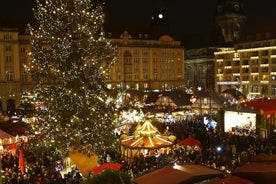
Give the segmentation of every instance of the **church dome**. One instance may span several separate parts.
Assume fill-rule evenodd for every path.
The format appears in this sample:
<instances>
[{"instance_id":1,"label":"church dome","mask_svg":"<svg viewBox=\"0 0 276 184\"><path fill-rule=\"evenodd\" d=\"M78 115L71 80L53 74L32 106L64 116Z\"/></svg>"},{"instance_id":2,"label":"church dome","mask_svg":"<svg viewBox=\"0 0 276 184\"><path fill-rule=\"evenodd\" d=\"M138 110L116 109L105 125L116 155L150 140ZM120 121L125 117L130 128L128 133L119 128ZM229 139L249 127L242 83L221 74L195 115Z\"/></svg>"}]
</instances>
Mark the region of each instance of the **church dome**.
<instances>
[{"instance_id":1,"label":"church dome","mask_svg":"<svg viewBox=\"0 0 276 184\"><path fill-rule=\"evenodd\" d=\"M174 40L171 36L167 35L165 35L161 36L158 40L160 41L169 42L174 41Z\"/></svg>"}]
</instances>

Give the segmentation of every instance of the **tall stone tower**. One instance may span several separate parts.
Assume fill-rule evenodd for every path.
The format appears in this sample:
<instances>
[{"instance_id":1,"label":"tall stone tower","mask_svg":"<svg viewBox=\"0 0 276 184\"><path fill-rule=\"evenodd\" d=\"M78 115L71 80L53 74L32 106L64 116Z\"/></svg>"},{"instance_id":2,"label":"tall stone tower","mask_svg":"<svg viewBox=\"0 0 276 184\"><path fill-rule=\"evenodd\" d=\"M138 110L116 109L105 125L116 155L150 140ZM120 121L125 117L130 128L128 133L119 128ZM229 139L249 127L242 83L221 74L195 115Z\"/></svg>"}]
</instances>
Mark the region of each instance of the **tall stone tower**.
<instances>
[{"instance_id":1,"label":"tall stone tower","mask_svg":"<svg viewBox=\"0 0 276 184\"><path fill-rule=\"evenodd\" d=\"M224 44L227 45L232 45L236 42L240 40L241 34L242 33L244 24L245 24L246 18L244 11L243 0L218 0L218 2L215 16L217 25L220 33L223 39Z\"/></svg>"}]
</instances>

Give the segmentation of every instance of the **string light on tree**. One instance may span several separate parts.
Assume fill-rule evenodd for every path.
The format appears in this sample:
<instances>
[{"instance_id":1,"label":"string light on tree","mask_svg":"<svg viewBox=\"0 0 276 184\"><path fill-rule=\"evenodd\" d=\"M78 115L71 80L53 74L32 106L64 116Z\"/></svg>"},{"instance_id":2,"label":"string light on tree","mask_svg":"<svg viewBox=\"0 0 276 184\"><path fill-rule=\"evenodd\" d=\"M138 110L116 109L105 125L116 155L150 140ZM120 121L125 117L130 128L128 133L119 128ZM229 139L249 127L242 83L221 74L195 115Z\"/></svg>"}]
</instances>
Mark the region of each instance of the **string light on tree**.
<instances>
[{"instance_id":1,"label":"string light on tree","mask_svg":"<svg viewBox=\"0 0 276 184\"><path fill-rule=\"evenodd\" d=\"M47 109L39 114L41 118L40 124L43 128L40 144L54 147L65 150L72 147L76 148L89 155L94 154L100 155L107 149L115 147L113 131L115 127L115 95L113 90L108 88L105 82L107 76L117 57L117 49L105 37L102 29L104 21L103 5L93 5L90 0L37 0L37 7L34 11L35 16L39 23L38 29L29 25L31 37L32 50L29 55L32 60L32 64L26 70L30 73L37 82L37 86L34 91L35 95L44 101L43 102Z\"/></svg>"}]
</instances>

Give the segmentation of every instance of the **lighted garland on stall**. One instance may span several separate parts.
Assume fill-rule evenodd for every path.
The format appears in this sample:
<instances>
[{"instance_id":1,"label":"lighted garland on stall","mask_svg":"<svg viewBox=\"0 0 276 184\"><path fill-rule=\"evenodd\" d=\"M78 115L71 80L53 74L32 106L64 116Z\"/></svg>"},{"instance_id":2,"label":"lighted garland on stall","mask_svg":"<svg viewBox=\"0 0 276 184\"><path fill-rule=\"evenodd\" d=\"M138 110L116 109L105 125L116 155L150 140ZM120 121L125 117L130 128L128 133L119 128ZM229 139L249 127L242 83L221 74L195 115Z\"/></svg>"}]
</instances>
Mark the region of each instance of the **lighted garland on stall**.
<instances>
[{"instance_id":1,"label":"lighted garland on stall","mask_svg":"<svg viewBox=\"0 0 276 184\"><path fill-rule=\"evenodd\" d=\"M29 27L32 38L31 42L32 50L29 55L32 60L31 66L26 67L29 73L38 84L34 91L34 95L42 100L47 110L40 111L40 121L38 126L41 140L37 144L64 150L71 148L77 149L90 155L95 154L99 155L114 147L114 136L113 131L115 127L115 95L114 90L108 88L105 82L108 74L117 57L117 49L111 45L110 41L105 39L103 30L102 29L104 21L103 5L92 5L90 0L37 0L37 8L34 12L35 16L39 23L39 28Z\"/></svg>"}]
</instances>

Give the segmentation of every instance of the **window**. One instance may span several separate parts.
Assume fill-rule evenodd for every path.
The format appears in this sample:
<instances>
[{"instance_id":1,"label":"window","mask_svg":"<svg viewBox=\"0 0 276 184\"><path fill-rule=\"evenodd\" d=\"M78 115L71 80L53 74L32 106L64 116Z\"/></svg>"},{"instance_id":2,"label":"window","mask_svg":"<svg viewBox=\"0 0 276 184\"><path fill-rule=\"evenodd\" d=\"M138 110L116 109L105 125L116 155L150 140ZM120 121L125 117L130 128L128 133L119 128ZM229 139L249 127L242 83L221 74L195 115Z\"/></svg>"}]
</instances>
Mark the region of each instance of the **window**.
<instances>
[{"instance_id":1,"label":"window","mask_svg":"<svg viewBox=\"0 0 276 184\"><path fill-rule=\"evenodd\" d=\"M144 89L147 89L148 87L148 83L144 83Z\"/></svg>"},{"instance_id":2,"label":"window","mask_svg":"<svg viewBox=\"0 0 276 184\"><path fill-rule=\"evenodd\" d=\"M259 67L258 66L256 67L251 67L251 73L258 73L259 71Z\"/></svg>"},{"instance_id":3,"label":"window","mask_svg":"<svg viewBox=\"0 0 276 184\"><path fill-rule=\"evenodd\" d=\"M148 58L142 58L143 63L147 63L148 62Z\"/></svg>"},{"instance_id":4,"label":"window","mask_svg":"<svg viewBox=\"0 0 276 184\"><path fill-rule=\"evenodd\" d=\"M127 74L132 73L132 68L128 66L126 66L124 70L126 74L127 73L129 73Z\"/></svg>"},{"instance_id":5,"label":"window","mask_svg":"<svg viewBox=\"0 0 276 184\"><path fill-rule=\"evenodd\" d=\"M7 71L6 73L6 77L7 81L13 81L13 72L11 71Z\"/></svg>"},{"instance_id":6,"label":"window","mask_svg":"<svg viewBox=\"0 0 276 184\"><path fill-rule=\"evenodd\" d=\"M272 91L272 95L275 96L276 96L276 85L272 85L271 89Z\"/></svg>"},{"instance_id":7,"label":"window","mask_svg":"<svg viewBox=\"0 0 276 184\"><path fill-rule=\"evenodd\" d=\"M258 65L258 59L253 59L255 60L251 60L251 65Z\"/></svg>"},{"instance_id":8,"label":"window","mask_svg":"<svg viewBox=\"0 0 276 184\"><path fill-rule=\"evenodd\" d=\"M258 51L253 51L251 56L258 56Z\"/></svg>"},{"instance_id":9,"label":"window","mask_svg":"<svg viewBox=\"0 0 276 184\"><path fill-rule=\"evenodd\" d=\"M116 80L121 80L120 75L117 75L116 78Z\"/></svg>"},{"instance_id":10,"label":"window","mask_svg":"<svg viewBox=\"0 0 276 184\"><path fill-rule=\"evenodd\" d=\"M251 80L254 81L258 81L258 75L251 75Z\"/></svg>"},{"instance_id":11,"label":"window","mask_svg":"<svg viewBox=\"0 0 276 184\"><path fill-rule=\"evenodd\" d=\"M4 35L4 40L12 40L12 35Z\"/></svg>"},{"instance_id":12,"label":"window","mask_svg":"<svg viewBox=\"0 0 276 184\"><path fill-rule=\"evenodd\" d=\"M23 67L26 63L26 58L20 58L21 67L22 65Z\"/></svg>"},{"instance_id":13,"label":"window","mask_svg":"<svg viewBox=\"0 0 276 184\"><path fill-rule=\"evenodd\" d=\"M269 76L268 78L268 75L263 75L262 78L262 80L268 80Z\"/></svg>"},{"instance_id":14,"label":"window","mask_svg":"<svg viewBox=\"0 0 276 184\"><path fill-rule=\"evenodd\" d=\"M257 93L258 91L258 85L252 85L251 90L253 93Z\"/></svg>"},{"instance_id":15,"label":"window","mask_svg":"<svg viewBox=\"0 0 276 184\"><path fill-rule=\"evenodd\" d=\"M262 64L268 64L269 63L268 59L262 59Z\"/></svg>"},{"instance_id":16,"label":"window","mask_svg":"<svg viewBox=\"0 0 276 184\"><path fill-rule=\"evenodd\" d=\"M268 95L268 86L264 85L261 86L261 91L262 95Z\"/></svg>"},{"instance_id":17,"label":"window","mask_svg":"<svg viewBox=\"0 0 276 184\"><path fill-rule=\"evenodd\" d=\"M20 50L21 53L25 53L25 48L23 47L21 47Z\"/></svg>"},{"instance_id":18,"label":"window","mask_svg":"<svg viewBox=\"0 0 276 184\"><path fill-rule=\"evenodd\" d=\"M139 63L139 58L134 58L134 62L137 63Z\"/></svg>"},{"instance_id":19,"label":"window","mask_svg":"<svg viewBox=\"0 0 276 184\"><path fill-rule=\"evenodd\" d=\"M274 59L271 59L271 64L276 64L276 58L272 58Z\"/></svg>"},{"instance_id":20,"label":"window","mask_svg":"<svg viewBox=\"0 0 276 184\"><path fill-rule=\"evenodd\" d=\"M139 71L139 66L135 66L134 68L134 72L138 73Z\"/></svg>"},{"instance_id":21,"label":"window","mask_svg":"<svg viewBox=\"0 0 276 184\"><path fill-rule=\"evenodd\" d=\"M132 79L131 74L126 74L125 77L126 80L131 80Z\"/></svg>"},{"instance_id":22,"label":"window","mask_svg":"<svg viewBox=\"0 0 276 184\"><path fill-rule=\"evenodd\" d=\"M249 73L249 68L242 68L242 72L245 73Z\"/></svg>"},{"instance_id":23,"label":"window","mask_svg":"<svg viewBox=\"0 0 276 184\"><path fill-rule=\"evenodd\" d=\"M233 63L233 66L240 66L240 61L239 60L235 60Z\"/></svg>"},{"instance_id":24,"label":"window","mask_svg":"<svg viewBox=\"0 0 276 184\"><path fill-rule=\"evenodd\" d=\"M154 75L154 80L158 80L158 76L156 72Z\"/></svg>"},{"instance_id":25,"label":"window","mask_svg":"<svg viewBox=\"0 0 276 184\"><path fill-rule=\"evenodd\" d=\"M268 50L263 50L262 52L262 56L268 56Z\"/></svg>"},{"instance_id":26,"label":"window","mask_svg":"<svg viewBox=\"0 0 276 184\"><path fill-rule=\"evenodd\" d=\"M249 76L242 76L242 81L249 81Z\"/></svg>"},{"instance_id":27,"label":"window","mask_svg":"<svg viewBox=\"0 0 276 184\"><path fill-rule=\"evenodd\" d=\"M142 50L142 54L145 55L147 55L148 54L148 50Z\"/></svg>"},{"instance_id":28,"label":"window","mask_svg":"<svg viewBox=\"0 0 276 184\"><path fill-rule=\"evenodd\" d=\"M144 78L145 80L148 79L148 75L146 74L144 74Z\"/></svg>"},{"instance_id":29,"label":"window","mask_svg":"<svg viewBox=\"0 0 276 184\"><path fill-rule=\"evenodd\" d=\"M11 50L11 45L6 45L5 50L7 51L11 51L12 49Z\"/></svg>"},{"instance_id":30,"label":"window","mask_svg":"<svg viewBox=\"0 0 276 184\"><path fill-rule=\"evenodd\" d=\"M115 69L116 72L120 72L121 71L121 67L118 67L118 65Z\"/></svg>"},{"instance_id":31,"label":"window","mask_svg":"<svg viewBox=\"0 0 276 184\"><path fill-rule=\"evenodd\" d=\"M148 67L146 66L143 67L143 72L147 72L148 71Z\"/></svg>"},{"instance_id":32,"label":"window","mask_svg":"<svg viewBox=\"0 0 276 184\"><path fill-rule=\"evenodd\" d=\"M11 62L12 60L12 59L11 55L7 55L6 58L6 62Z\"/></svg>"},{"instance_id":33,"label":"window","mask_svg":"<svg viewBox=\"0 0 276 184\"><path fill-rule=\"evenodd\" d=\"M129 57L125 57L125 63L127 64L131 64L131 58Z\"/></svg>"},{"instance_id":34,"label":"window","mask_svg":"<svg viewBox=\"0 0 276 184\"><path fill-rule=\"evenodd\" d=\"M139 50L134 50L133 53L135 55L139 55Z\"/></svg>"},{"instance_id":35,"label":"window","mask_svg":"<svg viewBox=\"0 0 276 184\"><path fill-rule=\"evenodd\" d=\"M22 72L21 75L21 81L27 81L27 74L24 72Z\"/></svg>"},{"instance_id":36,"label":"window","mask_svg":"<svg viewBox=\"0 0 276 184\"><path fill-rule=\"evenodd\" d=\"M262 67L261 70L262 73L268 73L269 69L268 67Z\"/></svg>"},{"instance_id":37,"label":"window","mask_svg":"<svg viewBox=\"0 0 276 184\"><path fill-rule=\"evenodd\" d=\"M276 50L274 48L271 52L272 55L276 55Z\"/></svg>"},{"instance_id":38,"label":"window","mask_svg":"<svg viewBox=\"0 0 276 184\"><path fill-rule=\"evenodd\" d=\"M121 63L122 62L122 58L118 58L116 61L116 63Z\"/></svg>"}]
</instances>

